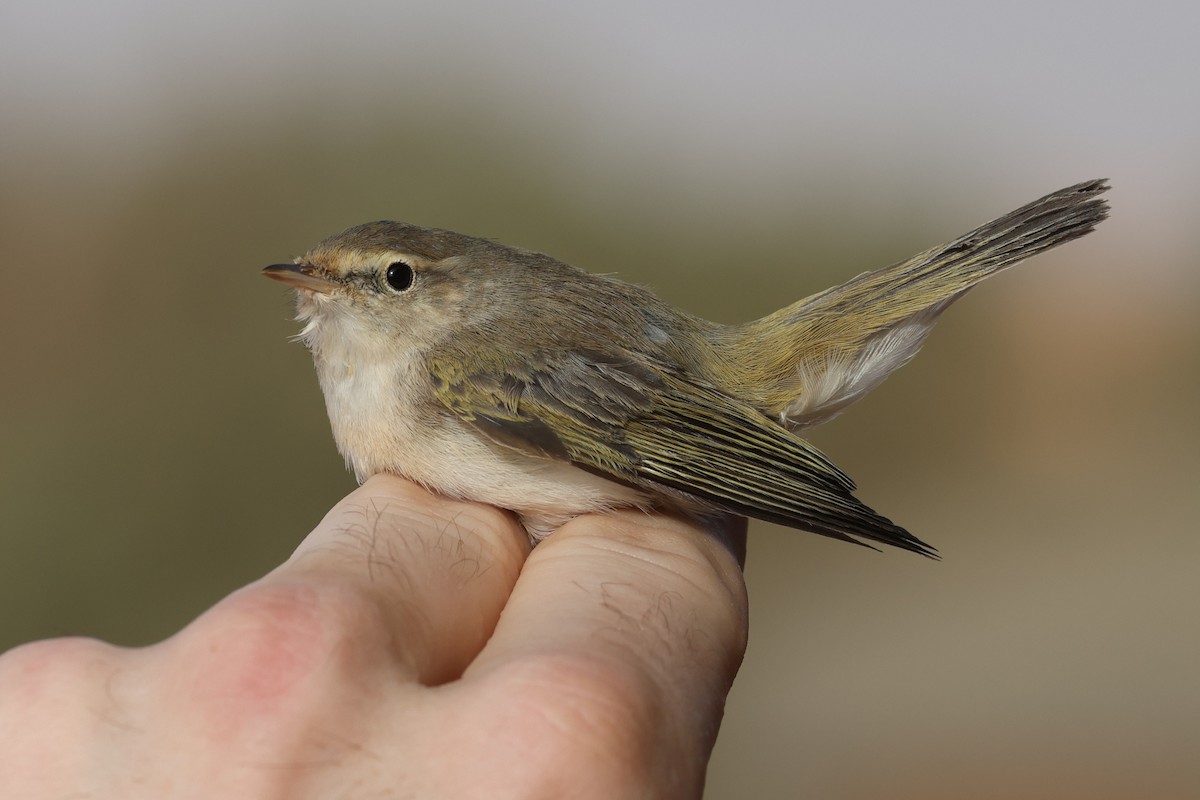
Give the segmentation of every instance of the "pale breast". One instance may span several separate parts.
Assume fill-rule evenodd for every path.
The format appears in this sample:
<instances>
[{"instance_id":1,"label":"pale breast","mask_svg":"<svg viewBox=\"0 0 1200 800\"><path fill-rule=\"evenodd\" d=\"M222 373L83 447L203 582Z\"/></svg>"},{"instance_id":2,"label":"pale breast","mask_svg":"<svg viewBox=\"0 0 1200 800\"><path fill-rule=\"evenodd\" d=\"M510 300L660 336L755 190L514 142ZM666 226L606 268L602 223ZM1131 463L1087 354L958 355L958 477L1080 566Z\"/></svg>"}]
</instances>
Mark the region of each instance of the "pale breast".
<instances>
[{"instance_id":1,"label":"pale breast","mask_svg":"<svg viewBox=\"0 0 1200 800\"><path fill-rule=\"evenodd\" d=\"M321 336L320 325L339 324L326 319L307 331L337 447L360 481L381 471L403 475L443 494L487 503L518 512L534 540L540 539L573 516L625 506L649 507L652 499L644 493L561 462L533 456L493 442L444 408L436 399L421 353L415 348L373 348L365 345L350 327L354 321L341 322L337 336Z\"/></svg>"}]
</instances>

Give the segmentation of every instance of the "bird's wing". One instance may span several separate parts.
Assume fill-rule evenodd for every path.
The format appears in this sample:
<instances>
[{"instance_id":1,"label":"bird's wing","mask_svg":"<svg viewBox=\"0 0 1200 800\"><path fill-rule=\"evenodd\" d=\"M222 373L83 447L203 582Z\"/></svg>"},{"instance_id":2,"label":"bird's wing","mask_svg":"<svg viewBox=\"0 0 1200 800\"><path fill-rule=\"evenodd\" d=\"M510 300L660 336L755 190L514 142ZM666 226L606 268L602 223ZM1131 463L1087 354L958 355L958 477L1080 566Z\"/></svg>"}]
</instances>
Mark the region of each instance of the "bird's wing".
<instances>
[{"instance_id":1,"label":"bird's wing","mask_svg":"<svg viewBox=\"0 0 1200 800\"><path fill-rule=\"evenodd\" d=\"M461 353L445 353L430 360L436 394L447 409L497 443L543 457L565 461L613 479L651 489L668 496L683 496L743 516L750 516L857 543L857 536L931 556L935 551L852 496L853 482L816 449L771 421L760 412L712 387L689 380L676 369L625 353L547 351L507 356L503 364L473 361Z\"/></svg>"}]
</instances>

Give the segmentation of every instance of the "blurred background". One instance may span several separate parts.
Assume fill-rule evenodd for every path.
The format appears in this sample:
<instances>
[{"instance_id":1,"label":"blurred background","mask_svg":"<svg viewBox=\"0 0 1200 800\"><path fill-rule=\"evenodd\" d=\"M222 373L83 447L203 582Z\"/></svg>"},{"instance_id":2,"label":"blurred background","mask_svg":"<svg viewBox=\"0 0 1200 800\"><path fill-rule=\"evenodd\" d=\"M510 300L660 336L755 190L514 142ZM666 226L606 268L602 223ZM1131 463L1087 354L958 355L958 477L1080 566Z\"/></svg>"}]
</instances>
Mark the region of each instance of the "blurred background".
<instances>
[{"instance_id":1,"label":"blurred background","mask_svg":"<svg viewBox=\"0 0 1200 800\"><path fill-rule=\"evenodd\" d=\"M82 633L133 646L165 637L223 595L275 566L352 483L333 447L308 353L295 343L290 294L258 273L351 224L388 217L488 236L655 287L664 297L718 321L741 321L926 248L1055 189L1091 177L1111 177L1113 216L1093 234L991 281L949 310L918 359L812 439L860 482L860 496L942 550L942 564L898 552L877 553L767 525L752 526L747 572L752 602L751 643L710 768L707 797L1065 798L1192 797L1200 784L1200 587L1198 414L1200 108L1197 6L1173 2L829 3L537 2L284 3L51 2L0 5L0 650L36 638Z\"/></svg>"}]
</instances>

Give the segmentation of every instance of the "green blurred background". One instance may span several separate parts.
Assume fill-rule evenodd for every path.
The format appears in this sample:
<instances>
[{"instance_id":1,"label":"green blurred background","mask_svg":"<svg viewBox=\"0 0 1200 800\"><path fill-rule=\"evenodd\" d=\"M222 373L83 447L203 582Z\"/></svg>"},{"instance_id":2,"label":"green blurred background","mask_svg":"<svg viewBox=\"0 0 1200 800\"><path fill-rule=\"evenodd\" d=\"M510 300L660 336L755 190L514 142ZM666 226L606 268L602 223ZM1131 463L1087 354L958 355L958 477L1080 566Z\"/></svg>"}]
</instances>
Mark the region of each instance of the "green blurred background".
<instances>
[{"instance_id":1,"label":"green blurred background","mask_svg":"<svg viewBox=\"0 0 1200 800\"><path fill-rule=\"evenodd\" d=\"M752 639L710 770L708 797L1065 798L1190 797L1200 784L1198 436L1200 109L1194 41L1200 13L1182 3L948 2L834 4L552 3L211 3L191 8L127 0L121 3L5 2L0 24L0 650L34 638L80 633L136 646L168 635L223 595L276 565L352 483L334 450L307 352L294 343L289 293L257 273L352 223L388 217L489 236L656 287L667 298L719 321L743 320L939 242L1054 189L1089 177L1111 177L1113 217L1092 235L989 283L949 311L919 359L813 439L859 481L863 498L942 549L945 562L868 551L762 524L752 528L747 572L752 601Z\"/></svg>"}]
</instances>

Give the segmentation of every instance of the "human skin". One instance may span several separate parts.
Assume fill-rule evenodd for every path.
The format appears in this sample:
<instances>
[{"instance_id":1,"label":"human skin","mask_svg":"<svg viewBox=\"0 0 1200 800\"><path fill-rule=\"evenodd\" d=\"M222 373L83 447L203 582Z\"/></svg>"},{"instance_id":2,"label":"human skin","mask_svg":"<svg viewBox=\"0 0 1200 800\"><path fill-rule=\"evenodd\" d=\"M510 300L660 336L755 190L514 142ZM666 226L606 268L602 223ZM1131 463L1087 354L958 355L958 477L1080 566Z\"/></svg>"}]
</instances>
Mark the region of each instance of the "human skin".
<instances>
[{"instance_id":1,"label":"human skin","mask_svg":"<svg viewBox=\"0 0 1200 800\"><path fill-rule=\"evenodd\" d=\"M225 598L175 635L150 647L129 649L83 638L47 640L20 646L0 658L0 796L7 798L371 798L584 798L699 797L727 694L746 647L747 601L739 562L744 551L744 522L706 528L683 518L627 510L575 518L532 551L515 517L491 507L439 497L404 479L383 475L372 478L336 505L282 566Z\"/></svg>"}]
</instances>

